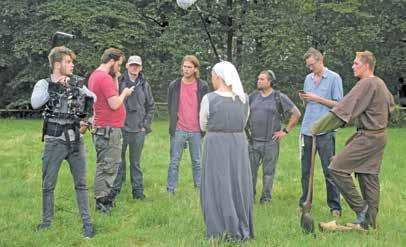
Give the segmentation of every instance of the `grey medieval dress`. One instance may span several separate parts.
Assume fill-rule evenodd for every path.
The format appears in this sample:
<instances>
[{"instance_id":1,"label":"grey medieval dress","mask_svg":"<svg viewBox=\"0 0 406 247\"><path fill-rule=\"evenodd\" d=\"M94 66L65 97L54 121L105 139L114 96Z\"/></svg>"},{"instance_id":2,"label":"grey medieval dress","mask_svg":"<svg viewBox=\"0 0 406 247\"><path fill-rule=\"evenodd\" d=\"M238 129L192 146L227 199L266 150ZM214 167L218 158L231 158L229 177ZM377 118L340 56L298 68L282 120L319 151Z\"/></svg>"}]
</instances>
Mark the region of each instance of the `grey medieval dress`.
<instances>
[{"instance_id":1,"label":"grey medieval dress","mask_svg":"<svg viewBox=\"0 0 406 247\"><path fill-rule=\"evenodd\" d=\"M244 105L239 98L225 97L213 92L206 95L208 102L209 110L207 122L207 133L203 141L202 162L201 203L208 238L220 237L224 237L228 239L237 240L249 239L254 237L253 224L253 197L252 180L247 142L244 130L249 112L248 98Z\"/></svg>"}]
</instances>

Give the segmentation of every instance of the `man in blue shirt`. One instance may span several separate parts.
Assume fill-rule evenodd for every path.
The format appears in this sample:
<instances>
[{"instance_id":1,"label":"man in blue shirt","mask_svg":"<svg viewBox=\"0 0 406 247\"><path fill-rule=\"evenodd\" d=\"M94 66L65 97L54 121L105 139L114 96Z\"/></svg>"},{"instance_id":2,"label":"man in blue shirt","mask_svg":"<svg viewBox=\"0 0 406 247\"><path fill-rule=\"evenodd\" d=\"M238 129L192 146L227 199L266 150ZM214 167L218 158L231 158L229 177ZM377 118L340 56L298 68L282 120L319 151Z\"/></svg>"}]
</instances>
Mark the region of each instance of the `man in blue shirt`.
<instances>
[{"instance_id":1,"label":"man in blue shirt","mask_svg":"<svg viewBox=\"0 0 406 247\"><path fill-rule=\"evenodd\" d=\"M323 56L320 51L310 48L304 56L306 66L313 72L306 76L304 84L304 92L299 93L300 98L305 101L306 106L301 128L301 140L302 149L301 160L302 176L301 180L302 186L302 195L299 202L300 207L302 207L307 195L310 170L312 143L312 137L311 128L313 124L333 107L342 99L343 95L342 81L339 75L325 67L323 61ZM339 191L333 181L329 172L328 167L332 158L335 154L335 131L324 133L317 135L316 144L325 177L327 193L327 203L333 216L341 216L340 196Z\"/></svg>"}]
</instances>

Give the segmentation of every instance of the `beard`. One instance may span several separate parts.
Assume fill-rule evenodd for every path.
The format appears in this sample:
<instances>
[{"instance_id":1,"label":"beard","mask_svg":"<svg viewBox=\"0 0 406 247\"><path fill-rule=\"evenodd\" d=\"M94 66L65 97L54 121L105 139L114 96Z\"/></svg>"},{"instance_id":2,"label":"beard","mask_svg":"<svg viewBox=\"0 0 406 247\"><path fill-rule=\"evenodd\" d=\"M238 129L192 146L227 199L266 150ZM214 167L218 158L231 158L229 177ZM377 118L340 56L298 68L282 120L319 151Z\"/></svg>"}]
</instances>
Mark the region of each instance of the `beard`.
<instances>
[{"instance_id":1,"label":"beard","mask_svg":"<svg viewBox=\"0 0 406 247\"><path fill-rule=\"evenodd\" d=\"M117 73L114 68L114 66L112 66L112 68L111 66L108 74L114 79L115 78Z\"/></svg>"},{"instance_id":2,"label":"beard","mask_svg":"<svg viewBox=\"0 0 406 247\"><path fill-rule=\"evenodd\" d=\"M257 85L257 90L260 91L264 91L265 89L263 86Z\"/></svg>"}]
</instances>

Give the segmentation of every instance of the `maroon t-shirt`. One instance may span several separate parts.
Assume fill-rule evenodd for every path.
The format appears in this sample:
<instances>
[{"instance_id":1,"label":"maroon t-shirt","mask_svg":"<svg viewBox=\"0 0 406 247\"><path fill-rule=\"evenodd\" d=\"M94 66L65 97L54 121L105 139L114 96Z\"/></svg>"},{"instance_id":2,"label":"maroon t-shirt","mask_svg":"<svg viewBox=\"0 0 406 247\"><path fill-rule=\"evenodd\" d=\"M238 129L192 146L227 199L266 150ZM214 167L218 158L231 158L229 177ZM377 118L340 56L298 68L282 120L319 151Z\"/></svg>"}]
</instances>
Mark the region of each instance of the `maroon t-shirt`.
<instances>
[{"instance_id":1,"label":"maroon t-shirt","mask_svg":"<svg viewBox=\"0 0 406 247\"><path fill-rule=\"evenodd\" d=\"M94 125L98 127L109 127L120 128L124 127L124 123L126 115L125 107L122 105L116 110L111 109L108 103L108 98L115 96L118 96L118 91L112 77L107 73L101 70L95 70L91 75L89 79L89 88L92 92L96 94L97 100L94 105L94 113L95 117L94 121Z\"/></svg>"},{"instance_id":2,"label":"maroon t-shirt","mask_svg":"<svg viewBox=\"0 0 406 247\"><path fill-rule=\"evenodd\" d=\"M176 128L183 131L192 132L200 132L199 115L199 105L197 91L198 89L196 80L192 83L187 84L183 82L180 83L180 91L178 113L177 112L178 119Z\"/></svg>"}]
</instances>

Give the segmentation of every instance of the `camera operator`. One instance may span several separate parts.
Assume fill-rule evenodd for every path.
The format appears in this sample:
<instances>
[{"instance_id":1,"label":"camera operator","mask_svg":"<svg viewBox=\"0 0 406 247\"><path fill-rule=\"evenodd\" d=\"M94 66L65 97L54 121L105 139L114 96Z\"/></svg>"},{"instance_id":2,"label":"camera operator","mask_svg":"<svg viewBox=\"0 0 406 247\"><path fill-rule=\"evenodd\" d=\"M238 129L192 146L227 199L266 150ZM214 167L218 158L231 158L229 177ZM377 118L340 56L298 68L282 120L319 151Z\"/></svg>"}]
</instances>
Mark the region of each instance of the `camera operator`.
<instances>
[{"instance_id":1,"label":"camera operator","mask_svg":"<svg viewBox=\"0 0 406 247\"><path fill-rule=\"evenodd\" d=\"M93 237L94 233L90 215L88 197L86 175L86 164L85 149L83 141L79 131L80 125L85 123L80 120L86 116L86 112L81 112L89 102L96 96L80 83L81 78L73 75L74 63L75 55L73 51L63 46L59 46L52 49L48 57L52 73L49 78L40 80L35 85L32 93L31 100L32 107L36 109L45 105L45 109L43 113L44 118L43 137L45 144L42 165L42 197L43 201L42 210L42 222L37 226L37 230L41 230L49 228L54 214L54 190L56 185L58 173L63 160L67 160L74 180L77 202L80 213L83 223L83 234L85 238L89 238Z\"/></svg>"}]
</instances>

